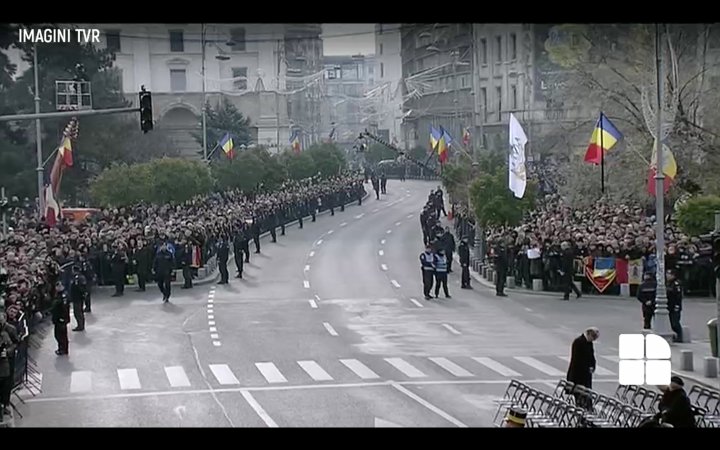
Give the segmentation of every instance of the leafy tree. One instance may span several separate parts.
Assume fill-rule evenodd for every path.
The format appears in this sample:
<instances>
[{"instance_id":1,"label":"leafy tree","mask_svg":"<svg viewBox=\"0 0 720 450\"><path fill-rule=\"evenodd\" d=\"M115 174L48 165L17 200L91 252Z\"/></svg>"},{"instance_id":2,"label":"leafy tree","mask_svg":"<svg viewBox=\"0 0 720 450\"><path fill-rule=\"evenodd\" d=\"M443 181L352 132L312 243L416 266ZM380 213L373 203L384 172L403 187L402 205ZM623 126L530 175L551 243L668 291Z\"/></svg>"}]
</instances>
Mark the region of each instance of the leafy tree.
<instances>
[{"instance_id":1,"label":"leafy tree","mask_svg":"<svg viewBox=\"0 0 720 450\"><path fill-rule=\"evenodd\" d=\"M233 137L233 141L237 154L241 145L248 146L252 140L252 136L250 126L250 119L243 115L229 99L223 97L222 102L213 108L208 101L206 108L207 150L208 156L226 133L230 133ZM201 148L203 143L202 132L192 133L196 141L200 144ZM222 149L217 149L216 155L222 155ZM203 155L202 150L198 154Z\"/></svg>"},{"instance_id":2,"label":"leafy tree","mask_svg":"<svg viewBox=\"0 0 720 450\"><path fill-rule=\"evenodd\" d=\"M307 152L303 152L296 154L290 150L286 150L280 157L282 163L285 167L289 178L295 180L305 179L316 175L317 171L314 160Z\"/></svg>"},{"instance_id":3,"label":"leafy tree","mask_svg":"<svg viewBox=\"0 0 720 450\"><path fill-rule=\"evenodd\" d=\"M212 164L212 174L215 179L217 190L239 189L249 191L256 188L263 180L264 173L263 162L257 154L249 151L238 153L238 156L233 160L215 163Z\"/></svg>"},{"instance_id":4,"label":"leafy tree","mask_svg":"<svg viewBox=\"0 0 720 450\"><path fill-rule=\"evenodd\" d=\"M714 213L720 211L720 197L716 196L701 196L692 198L679 207L676 217L678 225L686 234L694 236L707 233L712 232L714 228Z\"/></svg>"},{"instance_id":5,"label":"leafy tree","mask_svg":"<svg viewBox=\"0 0 720 450\"><path fill-rule=\"evenodd\" d=\"M347 167L347 161L345 155L335 144L329 143L324 143L320 144L313 144L306 152L313 159L316 169L320 175L327 177L334 176L338 174Z\"/></svg>"},{"instance_id":6,"label":"leafy tree","mask_svg":"<svg viewBox=\"0 0 720 450\"><path fill-rule=\"evenodd\" d=\"M275 155L271 155L265 147L258 146L247 151L257 157L261 164L261 181L267 189L274 189L278 187L287 180L288 176L287 169L281 162L279 157Z\"/></svg>"},{"instance_id":7,"label":"leafy tree","mask_svg":"<svg viewBox=\"0 0 720 450\"><path fill-rule=\"evenodd\" d=\"M378 143L374 143L366 150L365 155L365 160L368 165L372 167L376 166L380 161L387 160L393 160L397 158L396 152L387 147L383 145Z\"/></svg>"}]
</instances>

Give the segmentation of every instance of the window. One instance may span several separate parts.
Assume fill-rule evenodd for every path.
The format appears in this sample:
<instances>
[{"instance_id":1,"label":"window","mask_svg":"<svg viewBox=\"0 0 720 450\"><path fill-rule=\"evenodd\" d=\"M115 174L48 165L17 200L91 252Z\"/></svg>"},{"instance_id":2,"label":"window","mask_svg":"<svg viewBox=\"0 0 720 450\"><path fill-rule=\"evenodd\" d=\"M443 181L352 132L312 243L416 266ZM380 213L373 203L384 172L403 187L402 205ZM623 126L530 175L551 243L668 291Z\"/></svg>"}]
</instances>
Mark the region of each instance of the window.
<instances>
[{"instance_id":1,"label":"window","mask_svg":"<svg viewBox=\"0 0 720 450\"><path fill-rule=\"evenodd\" d=\"M518 103L517 90L517 86L512 84L511 89L511 107L514 111L515 110L519 107L517 105Z\"/></svg>"},{"instance_id":2,"label":"window","mask_svg":"<svg viewBox=\"0 0 720 450\"><path fill-rule=\"evenodd\" d=\"M658 335L650 334L645 335L639 334L620 334L619 339L619 385L666 385L670 384L671 372L671 350L667 341Z\"/></svg>"},{"instance_id":3,"label":"window","mask_svg":"<svg viewBox=\"0 0 720 450\"><path fill-rule=\"evenodd\" d=\"M482 113L483 122L485 122L487 118L487 111L488 107L487 96L487 89L483 87L483 88L480 89L480 102L482 110L481 115Z\"/></svg>"},{"instance_id":4,"label":"window","mask_svg":"<svg viewBox=\"0 0 720 450\"><path fill-rule=\"evenodd\" d=\"M379 46L379 54L382 55L383 53L383 43L380 43Z\"/></svg>"},{"instance_id":5,"label":"window","mask_svg":"<svg viewBox=\"0 0 720 450\"><path fill-rule=\"evenodd\" d=\"M487 64L487 40L483 37L480 41L480 63L483 64Z\"/></svg>"},{"instance_id":6,"label":"window","mask_svg":"<svg viewBox=\"0 0 720 450\"><path fill-rule=\"evenodd\" d=\"M170 76L171 92L182 92L186 91L186 69L170 69Z\"/></svg>"},{"instance_id":7,"label":"window","mask_svg":"<svg viewBox=\"0 0 720 450\"><path fill-rule=\"evenodd\" d=\"M107 49L111 51L116 53L121 52L121 48L120 31L118 30L106 30L106 41Z\"/></svg>"},{"instance_id":8,"label":"window","mask_svg":"<svg viewBox=\"0 0 720 450\"><path fill-rule=\"evenodd\" d=\"M502 88L500 87L496 87L497 112L497 122L501 121L502 107Z\"/></svg>"},{"instance_id":9,"label":"window","mask_svg":"<svg viewBox=\"0 0 720 450\"><path fill-rule=\"evenodd\" d=\"M517 38L515 33L511 33L510 36L510 60L514 61L515 60L517 59Z\"/></svg>"},{"instance_id":10,"label":"window","mask_svg":"<svg viewBox=\"0 0 720 450\"><path fill-rule=\"evenodd\" d=\"M502 37L500 36L496 36L496 51L495 49L496 57L496 62L501 62L503 61L502 52Z\"/></svg>"},{"instance_id":11,"label":"window","mask_svg":"<svg viewBox=\"0 0 720 450\"><path fill-rule=\"evenodd\" d=\"M236 67L232 69L233 85L235 90L242 91L247 90L247 67Z\"/></svg>"},{"instance_id":12,"label":"window","mask_svg":"<svg viewBox=\"0 0 720 450\"><path fill-rule=\"evenodd\" d=\"M235 44L231 47L235 51L245 51L246 47L246 34L244 28L233 28L230 33L230 41Z\"/></svg>"},{"instance_id":13,"label":"window","mask_svg":"<svg viewBox=\"0 0 720 450\"><path fill-rule=\"evenodd\" d=\"M380 77L383 78L384 78L384 63L381 62L380 65Z\"/></svg>"},{"instance_id":14,"label":"window","mask_svg":"<svg viewBox=\"0 0 720 450\"><path fill-rule=\"evenodd\" d=\"M172 30L169 32L170 36L170 52L184 52L184 42L183 38L184 38L182 30Z\"/></svg>"}]
</instances>

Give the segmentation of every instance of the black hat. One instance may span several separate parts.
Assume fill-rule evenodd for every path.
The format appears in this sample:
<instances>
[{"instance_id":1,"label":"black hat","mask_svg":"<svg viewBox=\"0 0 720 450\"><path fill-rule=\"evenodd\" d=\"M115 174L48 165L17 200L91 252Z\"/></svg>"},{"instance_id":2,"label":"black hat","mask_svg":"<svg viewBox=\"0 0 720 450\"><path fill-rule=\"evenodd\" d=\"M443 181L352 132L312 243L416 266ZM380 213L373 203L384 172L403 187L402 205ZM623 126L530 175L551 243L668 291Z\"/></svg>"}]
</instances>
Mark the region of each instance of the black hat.
<instances>
[{"instance_id":1,"label":"black hat","mask_svg":"<svg viewBox=\"0 0 720 450\"><path fill-rule=\"evenodd\" d=\"M671 376L671 383L674 383L680 385L680 386L684 386L684 382L681 378L677 376L673 376L672 378Z\"/></svg>"},{"instance_id":2,"label":"black hat","mask_svg":"<svg viewBox=\"0 0 720 450\"><path fill-rule=\"evenodd\" d=\"M527 416L527 412L521 409L517 408L510 408L507 414L506 420L514 423L520 425L525 425L526 418Z\"/></svg>"}]
</instances>

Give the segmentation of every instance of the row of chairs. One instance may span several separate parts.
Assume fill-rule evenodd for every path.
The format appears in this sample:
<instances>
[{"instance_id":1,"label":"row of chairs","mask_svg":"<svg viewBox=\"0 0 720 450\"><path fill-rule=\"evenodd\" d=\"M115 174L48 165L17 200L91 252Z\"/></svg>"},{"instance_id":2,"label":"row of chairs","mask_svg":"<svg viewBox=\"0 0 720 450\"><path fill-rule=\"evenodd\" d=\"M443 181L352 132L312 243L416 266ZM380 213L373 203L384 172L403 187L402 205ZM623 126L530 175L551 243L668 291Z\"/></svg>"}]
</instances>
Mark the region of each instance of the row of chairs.
<instances>
[{"instance_id":1,"label":"row of chairs","mask_svg":"<svg viewBox=\"0 0 720 450\"><path fill-rule=\"evenodd\" d=\"M612 427L631 428L636 427L644 420L652 414L637 405L642 404L644 397L636 403L628 402L610 396L604 395L580 385L576 385L566 380L560 380L555 388L553 395L584 409L584 418L588 426L597 427Z\"/></svg>"},{"instance_id":2,"label":"row of chairs","mask_svg":"<svg viewBox=\"0 0 720 450\"><path fill-rule=\"evenodd\" d=\"M582 410L558 398L541 391L517 380L512 379L502 399L498 400L498 407L493 421L499 426L497 422L501 412L503 418L510 408L521 408L527 412L526 427L541 428L573 428L582 426L583 416Z\"/></svg>"}]
</instances>

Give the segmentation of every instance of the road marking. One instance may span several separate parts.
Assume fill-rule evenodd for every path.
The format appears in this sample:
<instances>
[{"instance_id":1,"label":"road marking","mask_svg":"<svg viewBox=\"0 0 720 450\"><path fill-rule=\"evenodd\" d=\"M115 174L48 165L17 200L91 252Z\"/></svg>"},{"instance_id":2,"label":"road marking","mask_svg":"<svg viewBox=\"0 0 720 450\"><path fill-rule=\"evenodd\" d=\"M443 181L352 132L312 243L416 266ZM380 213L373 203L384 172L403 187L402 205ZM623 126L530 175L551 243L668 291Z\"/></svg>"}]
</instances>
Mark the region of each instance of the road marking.
<instances>
[{"instance_id":1,"label":"road marking","mask_svg":"<svg viewBox=\"0 0 720 450\"><path fill-rule=\"evenodd\" d=\"M209 313L208 318L209 320L213 320L214 319L214 315L210 314Z\"/></svg>"},{"instance_id":2,"label":"road marking","mask_svg":"<svg viewBox=\"0 0 720 450\"><path fill-rule=\"evenodd\" d=\"M208 324L210 326L214 326L216 324L215 321L209 321Z\"/></svg>"},{"instance_id":3,"label":"road marking","mask_svg":"<svg viewBox=\"0 0 720 450\"><path fill-rule=\"evenodd\" d=\"M459 377L470 377L475 376L465 369L444 357L432 357L428 359L442 368L449 372L453 375Z\"/></svg>"},{"instance_id":4,"label":"road marking","mask_svg":"<svg viewBox=\"0 0 720 450\"><path fill-rule=\"evenodd\" d=\"M442 324L443 327L453 334L458 335L462 334L462 333L450 325L448 324Z\"/></svg>"},{"instance_id":5,"label":"road marking","mask_svg":"<svg viewBox=\"0 0 720 450\"><path fill-rule=\"evenodd\" d=\"M213 305L212 304L208 304L207 306L208 312L212 312L211 310L213 309Z\"/></svg>"},{"instance_id":6,"label":"road marking","mask_svg":"<svg viewBox=\"0 0 720 450\"><path fill-rule=\"evenodd\" d=\"M381 241L381 245L385 245L386 241L387 240L383 239Z\"/></svg>"},{"instance_id":7,"label":"road marking","mask_svg":"<svg viewBox=\"0 0 720 450\"><path fill-rule=\"evenodd\" d=\"M355 359L340 359L340 362L347 367L362 379L376 379L380 377L369 368L361 362Z\"/></svg>"},{"instance_id":8,"label":"road marking","mask_svg":"<svg viewBox=\"0 0 720 450\"><path fill-rule=\"evenodd\" d=\"M449 414L437 407L406 388L396 383L392 383L391 386L400 392L404 394L419 403L423 406L446 420L451 423L461 428L468 428L468 426L463 423Z\"/></svg>"},{"instance_id":9,"label":"road marking","mask_svg":"<svg viewBox=\"0 0 720 450\"><path fill-rule=\"evenodd\" d=\"M314 253L316 252L312 251L309 253L309 257L312 257L316 254Z\"/></svg>"},{"instance_id":10,"label":"road marking","mask_svg":"<svg viewBox=\"0 0 720 450\"><path fill-rule=\"evenodd\" d=\"M323 325L330 335L334 336L338 336L338 334L335 330L328 322L324 322Z\"/></svg>"},{"instance_id":11,"label":"road marking","mask_svg":"<svg viewBox=\"0 0 720 450\"><path fill-rule=\"evenodd\" d=\"M402 425L382 419L375 417L374 420L374 427L377 428L402 428Z\"/></svg>"},{"instance_id":12,"label":"road marking","mask_svg":"<svg viewBox=\"0 0 720 450\"><path fill-rule=\"evenodd\" d=\"M385 362L386 361L409 378L417 378L428 377L424 373L402 359L400 358L385 358Z\"/></svg>"},{"instance_id":13,"label":"road marking","mask_svg":"<svg viewBox=\"0 0 720 450\"><path fill-rule=\"evenodd\" d=\"M88 371L73 371L71 375L71 384L70 391L73 393L90 392L92 389L92 372Z\"/></svg>"},{"instance_id":14,"label":"road marking","mask_svg":"<svg viewBox=\"0 0 720 450\"><path fill-rule=\"evenodd\" d=\"M315 298L318 302L321 301L321 300L318 294L315 294L314 296Z\"/></svg>"},{"instance_id":15,"label":"road marking","mask_svg":"<svg viewBox=\"0 0 720 450\"><path fill-rule=\"evenodd\" d=\"M517 377L521 376L521 374L488 357L473 357L472 359L491 370L503 376L510 377Z\"/></svg>"},{"instance_id":16,"label":"road marking","mask_svg":"<svg viewBox=\"0 0 720 450\"><path fill-rule=\"evenodd\" d=\"M217 332L217 328L213 326L212 325L209 329L210 333L211 331L212 333Z\"/></svg>"},{"instance_id":17,"label":"road marking","mask_svg":"<svg viewBox=\"0 0 720 450\"><path fill-rule=\"evenodd\" d=\"M525 307L527 308L523 308L528 312L532 312L532 309Z\"/></svg>"},{"instance_id":18,"label":"road marking","mask_svg":"<svg viewBox=\"0 0 720 450\"><path fill-rule=\"evenodd\" d=\"M381 264L381 268L383 271L387 271L388 270L388 266L385 264Z\"/></svg>"},{"instance_id":19,"label":"road marking","mask_svg":"<svg viewBox=\"0 0 720 450\"><path fill-rule=\"evenodd\" d=\"M310 265L305 265L304 270L305 271L309 271L310 269Z\"/></svg>"},{"instance_id":20,"label":"road marking","mask_svg":"<svg viewBox=\"0 0 720 450\"><path fill-rule=\"evenodd\" d=\"M214 303L214 299L213 298L209 298L208 301L209 305L210 304Z\"/></svg>"},{"instance_id":21,"label":"road marking","mask_svg":"<svg viewBox=\"0 0 720 450\"><path fill-rule=\"evenodd\" d=\"M595 374L603 376L610 376L615 375L615 373L607 369L596 364L595 373ZM570 357L566 356L561 356L557 357L568 363L570 362Z\"/></svg>"},{"instance_id":22,"label":"road marking","mask_svg":"<svg viewBox=\"0 0 720 450\"><path fill-rule=\"evenodd\" d=\"M310 288L310 284L308 280L304 280L303 282L304 288L308 289Z\"/></svg>"},{"instance_id":23,"label":"road marking","mask_svg":"<svg viewBox=\"0 0 720 450\"><path fill-rule=\"evenodd\" d=\"M322 244L323 240L321 239L319 239L316 244L317 246L318 244L318 246Z\"/></svg>"},{"instance_id":24,"label":"road marking","mask_svg":"<svg viewBox=\"0 0 720 450\"><path fill-rule=\"evenodd\" d=\"M413 298L411 298L410 301L418 307L421 308L425 307L420 302Z\"/></svg>"},{"instance_id":25,"label":"road marking","mask_svg":"<svg viewBox=\"0 0 720 450\"><path fill-rule=\"evenodd\" d=\"M164 368L168 381L171 387L190 387L191 384L182 366L172 366Z\"/></svg>"},{"instance_id":26,"label":"road marking","mask_svg":"<svg viewBox=\"0 0 720 450\"><path fill-rule=\"evenodd\" d=\"M211 339L215 340L219 339L219 334L215 333L213 333L210 335Z\"/></svg>"},{"instance_id":27,"label":"road marking","mask_svg":"<svg viewBox=\"0 0 720 450\"><path fill-rule=\"evenodd\" d=\"M323 369L316 362L311 360L305 361L296 361L301 367L313 380L318 381L329 381L334 379Z\"/></svg>"},{"instance_id":28,"label":"road marking","mask_svg":"<svg viewBox=\"0 0 720 450\"><path fill-rule=\"evenodd\" d=\"M213 298L215 296L215 292L213 292L211 291L208 295L209 298Z\"/></svg>"},{"instance_id":29,"label":"road marking","mask_svg":"<svg viewBox=\"0 0 720 450\"><path fill-rule=\"evenodd\" d=\"M521 356L513 358L528 365L539 371L551 376L563 376L566 374L561 371L538 360L532 357L526 357Z\"/></svg>"},{"instance_id":30,"label":"road marking","mask_svg":"<svg viewBox=\"0 0 720 450\"><path fill-rule=\"evenodd\" d=\"M345 227L347 224L348 223L344 222L340 224L341 227Z\"/></svg>"},{"instance_id":31,"label":"road marking","mask_svg":"<svg viewBox=\"0 0 720 450\"><path fill-rule=\"evenodd\" d=\"M140 392L131 392L116 394L107 394L53 397L36 397L25 400L26 403L39 403L73 401L92 401L101 400L138 398L164 396L193 395L205 394L214 395L221 393L235 393L245 391L251 392L256 391L282 391L328 389L336 388L341 389L370 387L387 386L394 384L403 386L450 385L492 385L505 386L509 384L507 380L464 380L442 380L388 381L324 384L284 385L249 387L212 388L180 391L175 390ZM528 384L537 384L549 382L556 385L558 379L536 379L534 380L522 380ZM600 378L592 380L595 383L606 383L617 387L617 377L604 379Z\"/></svg>"},{"instance_id":32,"label":"road marking","mask_svg":"<svg viewBox=\"0 0 720 450\"><path fill-rule=\"evenodd\" d=\"M240 384L239 380L235 376L227 364L212 364L208 366L213 373L219 384L224 385L236 385Z\"/></svg>"},{"instance_id":33,"label":"road marking","mask_svg":"<svg viewBox=\"0 0 720 450\"><path fill-rule=\"evenodd\" d=\"M311 308L315 309L319 307L318 306L314 299L309 299L309 301Z\"/></svg>"},{"instance_id":34,"label":"road marking","mask_svg":"<svg viewBox=\"0 0 720 450\"><path fill-rule=\"evenodd\" d=\"M386 230L388 231L385 233L390 234L392 233L392 230Z\"/></svg>"},{"instance_id":35,"label":"road marking","mask_svg":"<svg viewBox=\"0 0 720 450\"><path fill-rule=\"evenodd\" d=\"M401 287L399 283L395 280L391 280L391 284L396 288L400 288Z\"/></svg>"},{"instance_id":36,"label":"road marking","mask_svg":"<svg viewBox=\"0 0 720 450\"><path fill-rule=\"evenodd\" d=\"M276 366L271 362L263 362L261 363L255 363L255 365L261 373L268 383L284 383L288 381L282 374Z\"/></svg>"},{"instance_id":37,"label":"road marking","mask_svg":"<svg viewBox=\"0 0 720 450\"><path fill-rule=\"evenodd\" d=\"M397 222L396 221L395 226L400 226L401 224L401 222Z\"/></svg>"},{"instance_id":38,"label":"road marking","mask_svg":"<svg viewBox=\"0 0 720 450\"><path fill-rule=\"evenodd\" d=\"M379 256L383 256L384 255L384 251L383 250L379 250L378 252Z\"/></svg>"},{"instance_id":39,"label":"road marking","mask_svg":"<svg viewBox=\"0 0 720 450\"><path fill-rule=\"evenodd\" d=\"M118 369L117 372L121 390L141 389L141 386L137 370L133 368L129 369Z\"/></svg>"},{"instance_id":40,"label":"road marking","mask_svg":"<svg viewBox=\"0 0 720 450\"><path fill-rule=\"evenodd\" d=\"M213 345L217 347L220 347L221 346L221 342L219 341L213 341Z\"/></svg>"},{"instance_id":41,"label":"road marking","mask_svg":"<svg viewBox=\"0 0 720 450\"><path fill-rule=\"evenodd\" d=\"M334 232L334 230L330 230L326 233L329 235L333 234Z\"/></svg>"},{"instance_id":42,"label":"road marking","mask_svg":"<svg viewBox=\"0 0 720 450\"><path fill-rule=\"evenodd\" d=\"M413 214L410 214L406 217L409 219L411 219L413 216Z\"/></svg>"},{"instance_id":43,"label":"road marking","mask_svg":"<svg viewBox=\"0 0 720 450\"><path fill-rule=\"evenodd\" d=\"M245 390L240 390L243 397L268 427L273 428L278 428L278 425L274 421L262 407L254 398L249 391Z\"/></svg>"},{"instance_id":44,"label":"road marking","mask_svg":"<svg viewBox=\"0 0 720 450\"><path fill-rule=\"evenodd\" d=\"M374 213L378 212L378 211L377 207L376 209L373 209L372 212Z\"/></svg>"},{"instance_id":45,"label":"road marking","mask_svg":"<svg viewBox=\"0 0 720 450\"><path fill-rule=\"evenodd\" d=\"M354 217L357 219L361 219L364 215L364 213L362 213L356 216Z\"/></svg>"}]
</instances>

